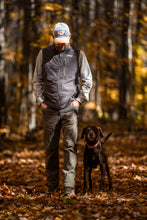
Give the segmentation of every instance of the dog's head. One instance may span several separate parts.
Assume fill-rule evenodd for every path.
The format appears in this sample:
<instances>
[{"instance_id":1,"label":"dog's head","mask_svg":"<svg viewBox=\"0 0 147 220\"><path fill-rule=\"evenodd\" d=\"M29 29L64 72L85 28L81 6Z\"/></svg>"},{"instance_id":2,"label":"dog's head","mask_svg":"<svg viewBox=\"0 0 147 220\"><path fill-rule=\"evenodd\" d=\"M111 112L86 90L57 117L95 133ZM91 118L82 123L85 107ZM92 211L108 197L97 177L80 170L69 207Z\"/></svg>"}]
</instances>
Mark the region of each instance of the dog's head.
<instances>
[{"instance_id":1,"label":"dog's head","mask_svg":"<svg viewBox=\"0 0 147 220\"><path fill-rule=\"evenodd\" d=\"M84 128L82 132L81 138L84 138L85 135L86 141L88 144L89 144L97 142L101 137L104 137L103 133L101 128L96 126L89 126L85 128Z\"/></svg>"}]
</instances>

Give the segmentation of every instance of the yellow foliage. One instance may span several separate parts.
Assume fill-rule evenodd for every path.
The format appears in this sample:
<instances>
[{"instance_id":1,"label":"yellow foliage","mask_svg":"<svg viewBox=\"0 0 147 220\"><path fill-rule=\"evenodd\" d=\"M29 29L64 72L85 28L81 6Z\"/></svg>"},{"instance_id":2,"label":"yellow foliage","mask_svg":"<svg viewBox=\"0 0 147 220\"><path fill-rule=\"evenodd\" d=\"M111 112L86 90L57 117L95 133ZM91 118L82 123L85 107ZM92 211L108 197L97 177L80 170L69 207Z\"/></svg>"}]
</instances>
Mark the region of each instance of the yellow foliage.
<instances>
[{"instance_id":1,"label":"yellow foliage","mask_svg":"<svg viewBox=\"0 0 147 220\"><path fill-rule=\"evenodd\" d=\"M100 119L101 118L103 117L103 111L101 109L96 111L98 111L98 115Z\"/></svg>"},{"instance_id":2,"label":"yellow foliage","mask_svg":"<svg viewBox=\"0 0 147 220\"><path fill-rule=\"evenodd\" d=\"M0 128L0 134L5 133L7 133L7 128Z\"/></svg>"},{"instance_id":3,"label":"yellow foliage","mask_svg":"<svg viewBox=\"0 0 147 220\"><path fill-rule=\"evenodd\" d=\"M109 114L106 112L104 112L104 117L108 119L109 118Z\"/></svg>"},{"instance_id":4,"label":"yellow foliage","mask_svg":"<svg viewBox=\"0 0 147 220\"><path fill-rule=\"evenodd\" d=\"M55 3L45 3L44 6L41 7L42 10L54 11L63 10L63 9L67 11L70 9L68 8L67 8Z\"/></svg>"},{"instance_id":5,"label":"yellow foliage","mask_svg":"<svg viewBox=\"0 0 147 220\"><path fill-rule=\"evenodd\" d=\"M69 20L70 18L71 17L67 14L64 14L63 17L65 20Z\"/></svg>"},{"instance_id":6,"label":"yellow foliage","mask_svg":"<svg viewBox=\"0 0 147 220\"><path fill-rule=\"evenodd\" d=\"M147 40L141 39L140 41L142 45L143 45L147 46Z\"/></svg>"},{"instance_id":7,"label":"yellow foliage","mask_svg":"<svg viewBox=\"0 0 147 220\"><path fill-rule=\"evenodd\" d=\"M21 63L23 59L22 49L20 47L18 50L17 48L15 59L18 63Z\"/></svg>"},{"instance_id":8,"label":"yellow foliage","mask_svg":"<svg viewBox=\"0 0 147 220\"><path fill-rule=\"evenodd\" d=\"M147 16L144 16L144 21L147 22Z\"/></svg>"},{"instance_id":9,"label":"yellow foliage","mask_svg":"<svg viewBox=\"0 0 147 220\"><path fill-rule=\"evenodd\" d=\"M136 98L141 101L143 100L143 95L141 94L136 94Z\"/></svg>"},{"instance_id":10,"label":"yellow foliage","mask_svg":"<svg viewBox=\"0 0 147 220\"><path fill-rule=\"evenodd\" d=\"M112 100L117 101L119 100L119 91L116 89L110 89L112 90L108 91L108 93L110 96Z\"/></svg>"},{"instance_id":11,"label":"yellow foliage","mask_svg":"<svg viewBox=\"0 0 147 220\"><path fill-rule=\"evenodd\" d=\"M11 19L16 18L20 18L21 19L23 15L20 10L19 12L15 13L17 12L10 12L9 14Z\"/></svg>"},{"instance_id":12,"label":"yellow foliage","mask_svg":"<svg viewBox=\"0 0 147 220\"><path fill-rule=\"evenodd\" d=\"M142 78L146 78L147 76L147 67L144 66L143 59L145 57L147 57L147 53L144 49L143 47L139 46L137 46L136 49L138 56L135 60L136 64L135 70L137 82L138 82L142 81Z\"/></svg>"},{"instance_id":13,"label":"yellow foliage","mask_svg":"<svg viewBox=\"0 0 147 220\"><path fill-rule=\"evenodd\" d=\"M117 66L115 63L110 63L110 65L113 71L114 70L118 67Z\"/></svg>"},{"instance_id":14,"label":"yellow foliage","mask_svg":"<svg viewBox=\"0 0 147 220\"><path fill-rule=\"evenodd\" d=\"M21 63L23 56L21 49L20 47L19 49L18 49L14 51L9 49L5 49L5 59L8 61L14 62L15 61Z\"/></svg>"},{"instance_id":15,"label":"yellow foliage","mask_svg":"<svg viewBox=\"0 0 147 220\"><path fill-rule=\"evenodd\" d=\"M38 44L36 43L31 43L31 46L34 47L38 47Z\"/></svg>"},{"instance_id":16,"label":"yellow foliage","mask_svg":"<svg viewBox=\"0 0 147 220\"><path fill-rule=\"evenodd\" d=\"M56 15L61 15L62 13L61 9L60 11L59 9L57 12L56 10Z\"/></svg>"},{"instance_id":17,"label":"yellow foliage","mask_svg":"<svg viewBox=\"0 0 147 220\"><path fill-rule=\"evenodd\" d=\"M48 27L44 27L46 28L42 28L42 33L43 33L40 38L39 37L38 43L40 47L41 48L45 47L49 44L48 43L52 38L53 37L49 35L49 31Z\"/></svg>"},{"instance_id":18,"label":"yellow foliage","mask_svg":"<svg viewBox=\"0 0 147 220\"><path fill-rule=\"evenodd\" d=\"M137 116L137 120L141 120L142 118L142 116L138 114Z\"/></svg>"},{"instance_id":19,"label":"yellow foliage","mask_svg":"<svg viewBox=\"0 0 147 220\"><path fill-rule=\"evenodd\" d=\"M125 16L128 17L130 16L129 13L124 13Z\"/></svg>"},{"instance_id":20,"label":"yellow foliage","mask_svg":"<svg viewBox=\"0 0 147 220\"><path fill-rule=\"evenodd\" d=\"M10 13L10 18L14 18L17 17L18 14L13 12Z\"/></svg>"},{"instance_id":21,"label":"yellow foliage","mask_svg":"<svg viewBox=\"0 0 147 220\"><path fill-rule=\"evenodd\" d=\"M140 107L141 103L145 103L145 101L147 97L147 88L146 84L147 76L147 68L144 64L144 58L147 57L147 53L144 48L145 47L140 46L137 45L135 49L137 54L137 57L135 59L136 64L135 69L135 77L136 85L135 89L136 93L134 98L135 102L135 105L139 107L138 108ZM140 120L142 116L138 115L137 118L139 120ZM144 110L145 112L145 109Z\"/></svg>"},{"instance_id":22,"label":"yellow foliage","mask_svg":"<svg viewBox=\"0 0 147 220\"><path fill-rule=\"evenodd\" d=\"M17 85L18 89L19 88L22 86L22 82L18 82Z\"/></svg>"},{"instance_id":23,"label":"yellow foliage","mask_svg":"<svg viewBox=\"0 0 147 220\"><path fill-rule=\"evenodd\" d=\"M114 45L115 44L114 41L110 40L109 41L108 40L109 44Z\"/></svg>"},{"instance_id":24,"label":"yellow foliage","mask_svg":"<svg viewBox=\"0 0 147 220\"><path fill-rule=\"evenodd\" d=\"M96 106L94 102L87 102L85 106L85 108L90 109L95 109L96 107Z\"/></svg>"},{"instance_id":25,"label":"yellow foliage","mask_svg":"<svg viewBox=\"0 0 147 220\"><path fill-rule=\"evenodd\" d=\"M12 51L8 49L5 49L5 59L9 61L14 61L15 51Z\"/></svg>"},{"instance_id":26,"label":"yellow foliage","mask_svg":"<svg viewBox=\"0 0 147 220\"><path fill-rule=\"evenodd\" d=\"M147 94L147 85L143 87L145 88L144 89Z\"/></svg>"}]
</instances>

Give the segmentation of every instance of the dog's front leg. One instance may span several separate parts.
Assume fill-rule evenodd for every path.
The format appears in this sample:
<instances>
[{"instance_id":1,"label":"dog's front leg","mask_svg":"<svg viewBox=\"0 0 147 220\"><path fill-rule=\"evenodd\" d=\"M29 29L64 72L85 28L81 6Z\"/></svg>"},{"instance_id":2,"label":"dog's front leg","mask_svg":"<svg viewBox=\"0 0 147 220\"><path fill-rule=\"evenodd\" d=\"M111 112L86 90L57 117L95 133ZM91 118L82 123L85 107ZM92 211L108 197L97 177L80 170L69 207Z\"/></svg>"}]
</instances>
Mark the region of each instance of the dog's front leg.
<instances>
[{"instance_id":1,"label":"dog's front leg","mask_svg":"<svg viewBox=\"0 0 147 220\"><path fill-rule=\"evenodd\" d=\"M99 190L102 191L104 190L105 186L105 164L104 163L100 163L100 169L101 173L100 184Z\"/></svg>"},{"instance_id":2,"label":"dog's front leg","mask_svg":"<svg viewBox=\"0 0 147 220\"><path fill-rule=\"evenodd\" d=\"M91 174L92 170L93 169L89 168L89 188L92 193L92 183Z\"/></svg>"},{"instance_id":3,"label":"dog's front leg","mask_svg":"<svg viewBox=\"0 0 147 220\"><path fill-rule=\"evenodd\" d=\"M91 168L88 167L84 168L84 186L83 193L85 194L87 191L87 187L89 179L90 174L91 175L90 169ZM91 183L91 188L92 186L92 181ZM91 176L90 179L91 181ZM90 185L90 182L89 183Z\"/></svg>"},{"instance_id":4,"label":"dog's front leg","mask_svg":"<svg viewBox=\"0 0 147 220\"><path fill-rule=\"evenodd\" d=\"M112 190L113 189L112 184L112 180L110 174L109 167L107 163L106 164L106 171L108 176L109 184L109 190Z\"/></svg>"},{"instance_id":5,"label":"dog's front leg","mask_svg":"<svg viewBox=\"0 0 147 220\"><path fill-rule=\"evenodd\" d=\"M84 186L83 193L85 194L87 192L87 188L88 178L88 169L86 168L84 168Z\"/></svg>"}]
</instances>

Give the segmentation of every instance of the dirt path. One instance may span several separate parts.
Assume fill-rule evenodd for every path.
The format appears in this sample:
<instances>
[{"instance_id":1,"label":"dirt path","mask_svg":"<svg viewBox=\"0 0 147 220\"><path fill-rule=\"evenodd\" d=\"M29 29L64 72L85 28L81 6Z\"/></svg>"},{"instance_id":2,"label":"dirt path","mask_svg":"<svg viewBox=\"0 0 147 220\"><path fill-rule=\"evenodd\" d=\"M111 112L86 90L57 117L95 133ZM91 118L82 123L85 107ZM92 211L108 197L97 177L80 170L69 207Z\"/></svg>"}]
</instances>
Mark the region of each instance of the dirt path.
<instances>
[{"instance_id":1,"label":"dirt path","mask_svg":"<svg viewBox=\"0 0 147 220\"><path fill-rule=\"evenodd\" d=\"M145 177L145 172L147 169L147 136L138 136L133 135L128 137L112 137L107 141L106 148L108 155L110 168L113 181L113 192L108 192L108 183L106 177L106 191L101 193L98 191L99 181L99 169L95 169L92 174L93 182L93 194L82 196L83 180L83 153L84 143L79 140L78 153L78 163L76 183L76 189L77 197L74 199L69 199L65 198L62 189L62 183L63 177L62 173L63 159L62 143L61 141L60 158L60 191L50 198L45 198L46 184L46 177L44 159L44 151L42 142L34 142L30 143L26 142L7 142L6 145L0 153L0 219L8 219L31 220L35 219L52 220L66 220L75 219L80 220L111 219L116 220L123 219L139 219L137 220L147 219L147 212L145 208L147 198L145 189L145 185L147 181L147 177Z\"/></svg>"}]
</instances>

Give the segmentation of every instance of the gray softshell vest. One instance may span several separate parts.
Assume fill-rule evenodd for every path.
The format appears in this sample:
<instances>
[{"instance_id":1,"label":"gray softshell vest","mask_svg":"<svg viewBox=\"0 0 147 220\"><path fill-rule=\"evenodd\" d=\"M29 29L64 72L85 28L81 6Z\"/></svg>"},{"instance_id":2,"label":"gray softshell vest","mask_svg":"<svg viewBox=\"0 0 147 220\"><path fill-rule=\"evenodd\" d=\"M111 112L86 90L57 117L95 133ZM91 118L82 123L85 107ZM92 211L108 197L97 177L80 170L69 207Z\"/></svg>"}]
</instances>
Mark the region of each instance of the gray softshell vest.
<instances>
[{"instance_id":1,"label":"gray softshell vest","mask_svg":"<svg viewBox=\"0 0 147 220\"><path fill-rule=\"evenodd\" d=\"M44 102L47 103L50 108L57 109L62 109L68 106L72 100L73 101L76 98L79 92L79 55L80 51L79 49L75 49L70 45L68 45L64 51L60 52L56 49L55 45L52 45L48 47L43 49L43 59L42 63L43 67L42 70L44 85L44 93L43 91L44 98Z\"/></svg>"}]
</instances>

